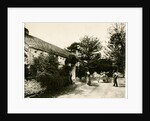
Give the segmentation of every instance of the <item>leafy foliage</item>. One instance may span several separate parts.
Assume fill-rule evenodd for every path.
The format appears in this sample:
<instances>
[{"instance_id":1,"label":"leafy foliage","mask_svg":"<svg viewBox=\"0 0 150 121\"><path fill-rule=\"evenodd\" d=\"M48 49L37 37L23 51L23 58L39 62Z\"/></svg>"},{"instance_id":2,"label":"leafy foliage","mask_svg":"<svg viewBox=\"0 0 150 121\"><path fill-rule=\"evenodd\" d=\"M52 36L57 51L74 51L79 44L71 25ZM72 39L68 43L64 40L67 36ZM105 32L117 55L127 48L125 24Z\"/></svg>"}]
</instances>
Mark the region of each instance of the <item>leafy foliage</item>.
<instances>
[{"instance_id":1,"label":"leafy foliage","mask_svg":"<svg viewBox=\"0 0 150 121\"><path fill-rule=\"evenodd\" d=\"M110 38L109 47L112 51L111 53L111 57L114 61L114 63L117 67L118 65L118 71L122 72L124 75L125 67L125 43L126 37L125 39L126 34L125 29L125 24L122 23L118 24L119 23L115 24L115 25L111 27L109 34L110 34Z\"/></svg>"},{"instance_id":2,"label":"leafy foliage","mask_svg":"<svg viewBox=\"0 0 150 121\"><path fill-rule=\"evenodd\" d=\"M71 66L73 66L78 62L78 58L74 55L68 55L70 56L66 59L65 64L71 64Z\"/></svg>"},{"instance_id":3,"label":"leafy foliage","mask_svg":"<svg viewBox=\"0 0 150 121\"><path fill-rule=\"evenodd\" d=\"M78 57L80 61L81 64L80 65L77 70L77 76L80 77L84 76L86 75L86 71L91 70L92 65L90 64L94 63L92 62L98 59L100 59L100 57L101 57L99 53L96 53L100 51L102 47L100 42L98 38L96 37L92 37L92 36L90 37L86 35L87 36L85 36L81 39L79 43L72 43L67 49L71 52L75 53Z\"/></svg>"},{"instance_id":4,"label":"leafy foliage","mask_svg":"<svg viewBox=\"0 0 150 121\"><path fill-rule=\"evenodd\" d=\"M80 44L80 43L75 42L73 43L68 47L67 48L69 52L76 53L76 51L79 51L79 48L78 48Z\"/></svg>"},{"instance_id":5,"label":"leafy foliage","mask_svg":"<svg viewBox=\"0 0 150 121\"><path fill-rule=\"evenodd\" d=\"M86 76L86 72L88 71L88 68L87 68L85 63L82 63L78 66L80 67L77 67L76 71L77 77L81 78L80 79L85 76Z\"/></svg>"},{"instance_id":6,"label":"leafy foliage","mask_svg":"<svg viewBox=\"0 0 150 121\"><path fill-rule=\"evenodd\" d=\"M24 64L25 68L25 78L27 81L30 76L30 72L27 64Z\"/></svg>"},{"instance_id":7,"label":"leafy foliage","mask_svg":"<svg viewBox=\"0 0 150 121\"><path fill-rule=\"evenodd\" d=\"M112 65L112 61L109 59L98 59L100 60L95 60L90 63L91 67L90 65L90 73L96 72L99 73L104 72L108 72L108 76L112 76L112 72L114 69L114 67Z\"/></svg>"},{"instance_id":8,"label":"leafy foliage","mask_svg":"<svg viewBox=\"0 0 150 121\"><path fill-rule=\"evenodd\" d=\"M82 56L81 58L82 60L86 60L88 62L93 59L94 54L95 56L94 52L98 52L101 48L99 39L95 37L91 37L85 36L81 39L80 48L80 52Z\"/></svg>"},{"instance_id":9,"label":"leafy foliage","mask_svg":"<svg viewBox=\"0 0 150 121\"><path fill-rule=\"evenodd\" d=\"M50 74L46 72L42 72L38 75L37 76L37 81L39 81L41 83L42 87L47 87L47 90L57 90L63 87L64 86L68 85L69 84L68 79L66 76L61 76L57 74Z\"/></svg>"},{"instance_id":10,"label":"leafy foliage","mask_svg":"<svg viewBox=\"0 0 150 121\"><path fill-rule=\"evenodd\" d=\"M34 79L33 79L29 81L25 80L24 83L24 96L26 97L37 94L42 93L44 92L46 88L42 88L40 83L38 82Z\"/></svg>"},{"instance_id":11,"label":"leafy foliage","mask_svg":"<svg viewBox=\"0 0 150 121\"><path fill-rule=\"evenodd\" d=\"M32 64L30 68L31 76L34 78L39 82L40 82L42 87L46 87L47 90L57 90L63 87L64 86L68 85L70 83L69 76L69 67L68 69L65 65L64 67L60 69L58 67L58 63L59 65L57 57L52 53L48 53L50 54L47 56L40 55L40 56L34 59L34 61L33 66ZM64 72L66 73L63 73Z\"/></svg>"}]
</instances>

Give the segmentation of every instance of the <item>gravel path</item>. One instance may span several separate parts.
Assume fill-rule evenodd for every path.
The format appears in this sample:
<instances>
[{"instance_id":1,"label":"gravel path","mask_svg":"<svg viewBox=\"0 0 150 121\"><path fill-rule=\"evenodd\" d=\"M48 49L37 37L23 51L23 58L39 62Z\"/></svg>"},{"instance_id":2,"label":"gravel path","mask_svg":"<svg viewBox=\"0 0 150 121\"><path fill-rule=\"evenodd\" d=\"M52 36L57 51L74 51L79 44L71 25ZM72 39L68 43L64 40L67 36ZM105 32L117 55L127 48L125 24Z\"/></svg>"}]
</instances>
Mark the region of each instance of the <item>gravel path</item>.
<instances>
[{"instance_id":1,"label":"gravel path","mask_svg":"<svg viewBox=\"0 0 150 121\"><path fill-rule=\"evenodd\" d=\"M104 83L100 81L99 84L97 81L93 81L93 86L89 86L86 84L84 84L80 82L76 82L77 87L78 86L74 91L64 95L59 96L58 98L125 98L125 83L124 78L118 78L118 81L119 87L115 87L114 88L113 83Z\"/></svg>"}]
</instances>

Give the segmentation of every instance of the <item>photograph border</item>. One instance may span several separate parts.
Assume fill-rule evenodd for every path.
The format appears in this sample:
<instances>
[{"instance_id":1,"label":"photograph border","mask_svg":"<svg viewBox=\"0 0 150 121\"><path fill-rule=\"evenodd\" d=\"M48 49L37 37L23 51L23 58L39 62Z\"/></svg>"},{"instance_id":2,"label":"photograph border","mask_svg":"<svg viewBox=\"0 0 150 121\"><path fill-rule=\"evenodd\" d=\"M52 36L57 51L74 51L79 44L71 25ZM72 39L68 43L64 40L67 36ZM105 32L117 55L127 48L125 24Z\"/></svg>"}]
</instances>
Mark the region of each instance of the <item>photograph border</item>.
<instances>
[{"instance_id":1,"label":"photograph border","mask_svg":"<svg viewBox=\"0 0 150 121\"><path fill-rule=\"evenodd\" d=\"M66 8L64 9L57 9L56 7L55 9L38 9L37 8L33 10L33 9L25 9L24 7L23 9L20 9L20 11L19 12L17 8L10 8L10 9L8 9L10 14L9 14L9 21L8 21L8 24L9 26L8 32L10 34L9 38L8 38L11 43L8 44L10 48L9 48L9 50L11 49L11 51L8 52L12 52L12 46L9 45L13 45L14 43L13 41L10 40L13 38L16 40L17 40L15 43L18 44L24 43L22 41L19 40L17 38L23 38L23 36L21 36L23 33L19 33L16 39L16 36L14 36L14 34L11 33L13 32L15 27L19 29L14 31L22 31L22 28L21 29L19 23L26 22L26 21L39 21L46 22L47 20L48 22L55 21L55 22L83 22L87 21L88 22L102 22L103 21L107 22L111 20L111 22L114 21L118 22L118 21L123 20L127 22L128 21L134 25L129 28L132 29L133 32L133 27L135 27L135 25L140 24L139 26L137 26L139 28L135 30L138 30L137 32L139 36L138 36L139 38L136 38L138 40L138 46L135 46L136 51L138 51L139 53L142 53L138 50L139 48L138 47L140 47L141 50L139 43L141 43L140 40L142 39L142 35L141 36L139 32L141 32L140 28L143 26L141 24L142 21L141 20L142 18L139 17L143 17L141 15L142 9L140 8L139 9L132 9L123 8L122 10L122 12L129 14L129 10L131 14L132 15L136 14L137 16L135 16L136 17L136 19L140 19L136 24L133 20L132 16L127 16L122 15L122 13L120 11L118 12L118 9L113 9L114 11L113 12L117 12L114 14L115 15L115 17L114 16L110 18L110 17L108 18L109 15L110 15L110 11L112 10L112 8L107 10L107 8L104 8L100 9L97 8L91 9L91 8L82 9L71 9L71 11L68 12L68 9ZM93 106L96 106L96 104L103 107L103 109L105 108L100 104L100 102L105 104L107 102L108 103L108 101L110 106L112 106L114 113L116 113L115 111L122 113L128 111L133 113L133 109L135 111L135 109L139 110L137 112L141 109L139 109L140 107L135 107L135 106L138 106L137 104L140 103L139 101L136 101L136 104L134 103L134 105L133 108L129 111L129 109L126 108L131 105L133 104L133 100L136 100L133 98L133 92L137 93L135 91L131 92L131 82L130 82L130 100L129 99L127 100L119 99L118 100L112 99L111 100L105 100L105 103L104 103L104 100L101 100L99 99L99 101L96 100L91 100L95 102L94 105L90 107L94 111L93 113L98 113L98 110L100 111L101 114L102 112L105 113L105 112L112 112L107 110L103 111L101 110L101 111L97 108L96 110ZM17 91L19 89L19 90L22 89L18 84L21 82L17 83L15 82L18 87L16 91L14 91L12 89L13 86L12 85L15 85L9 80L9 83L8 86L10 87L8 88L9 93L8 94L10 95L10 92L11 92L11 95L13 95L12 93L16 94L17 93L17 99L14 100L14 99L11 98L11 100L13 100L14 106L16 102L15 100L18 100L19 101L20 99L21 103L23 103L24 102L24 100L23 100L19 98L18 95L20 95L20 91L19 92ZM107 16L106 17L104 16L104 19L89 19L89 15L88 16L86 15L84 18L80 16L85 14L85 12L89 11L90 12L91 11L91 13L90 14L93 16L92 14L93 12L96 12L96 13L94 13L94 17L97 17L95 15L99 14L99 11L101 13L102 10L102 11L107 13ZM141 81L139 80L142 77L138 74L138 83L136 84L137 86L133 89L136 90L140 95L138 96L135 95L135 98L139 100L139 96L141 97L141 85L138 85L141 84ZM43 17L39 19L39 15L35 15L35 12L41 12L41 10L44 11L44 12L47 11L48 13L52 15L51 18L49 19L49 17L47 18L46 14ZM76 103L77 106L79 104L77 100L71 100L71 102L69 100L67 100L67 106L69 103ZM77 109L74 110L74 111L69 109L69 108L65 108L64 106L61 105L62 108L65 108L65 110L63 112L68 112L68 109L72 112L77 112ZM117 109L118 107L115 107L115 110L114 109L113 107L115 106L113 104L117 103L122 107L122 109L120 108L119 109L121 109L120 111ZM53 103L54 105L58 105L61 106L55 103L59 102L59 100L51 100L51 103ZM68 17L67 16L72 15L72 11L76 16L74 16L74 18L68 19ZM15 50L15 53L17 52L19 56L23 57L22 53L20 54L20 51L17 50ZM89 100L84 100L84 106L85 106L85 104L88 104L91 103ZM12 109L12 106L11 106L11 108L9 107L9 111L11 109L11 111L17 111L18 110L18 108L15 109ZM63 10L63 12L61 14L65 15L63 19L61 19L62 15L60 15L60 11ZM20 66L21 68L18 68L20 70L20 69L23 69L22 64L20 61L18 63ZM40 100L34 100L39 106L41 102L40 102ZM20 110L20 113L23 113L24 112L24 107L21 106L20 104L20 107L22 107L22 111ZM34 107L35 105L32 105L30 108L31 109L30 112L32 112L34 110L34 108L31 109L32 106ZM127 107L125 107L124 108L122 106L126 106L120 103L124 103L128 104L126 105ZM16 20L16 18L13 16L16 15L20 17ZM28 19L24 20L24 13ZM76 12L82 11L82 13L79 15ZM83 104L82 101L80 100L80 106ZM130 44L133 44L134 41L130 41ZM139 73L140 70L136 70L136 73ZM130 38L134 39L133 36L130 35ZM139 59L140 59L136 52L136 56ZM27 105L27 107L29 102L26 102L25 105ZM22 48L18 46L16 49L20 48L21 50ZM9 101L9 105L11 104L12 105L12 102ZM47 100L46 99L44 99L45 102L44 104L46 103ZM9 76L9 79L11 76L13 78L12 74ZM22 78L18 77L21 79L24 77L24 75L22 75ZM28 12L30 11L30 14L26 14ZM137 61L139 65L139 61L141 62L141 60ZM113 103L110 105L110 101L113 101L111 103ZM35 15L33 19L32 15ZM132 54L135 54L130 50ZM63 99L63 102L66 101L66 100ZM45 112L44 110L42 109L43 113ZM52 14L52 13L57 12L55 14ZM29 109L27 109L25 108L26 111L25 112ZM140 88L140 91L137 89ZM39 110L36 110L39 113ZM86 112L88 112L89 113L88 109ZM80 19L76 19L76 18L80 18ZM134 64L134 68L136 65ZM63 110L59 111L59 113ZM122 17L119 16L122 15ZM131 49L131 46L130 46L130 49ZM132 64L133 64L133 61L132 61ZM131 66L131 63L130 63L130 66ZM15 67L12 67L12 68L15 68ZM127 70L131 72L130 70ZM133 76L132 76L132 79L133 79ZM16 80L16 77L15 77L15 80ZM80 110L80 112L83 112ZM54 15L54 17L52 17ZM59 18L57 18L59 16ZM14 25L12 23L14 23ZM10 28L10 26L12 27ZM16 42L18 42L18 43L16 43ZM134 83L132 82L132 84ZM25 101L27 101L26 99ZM66 104L66 102L64 104ZM19 104L18 102L17 104ZM92 113L92 111L90 111ZM101 17L101 16L98 16ZM16 25L16 26L13 26ZM129 30L128 30L129 33ZM33 101L33 98L32 101ZM52 107L51 108L53 109ZM56 110L57 108L55 109ZM60 110L60 107L59 110ZM54 113L55 111L53 112ZM131 30L130 31L131 32ZM131 56L131 54L130 55ZM141 57L141 55L140 56ZM141 66L140 67L141 68ZM140 100L141 101L141 99ZM83 107L83 105L82 106ZM74 108L72 107L74 109ZM124 111L123 110L124 109ZM46 112L47 112L48 110Z\"/></svg>"}]
</instances>

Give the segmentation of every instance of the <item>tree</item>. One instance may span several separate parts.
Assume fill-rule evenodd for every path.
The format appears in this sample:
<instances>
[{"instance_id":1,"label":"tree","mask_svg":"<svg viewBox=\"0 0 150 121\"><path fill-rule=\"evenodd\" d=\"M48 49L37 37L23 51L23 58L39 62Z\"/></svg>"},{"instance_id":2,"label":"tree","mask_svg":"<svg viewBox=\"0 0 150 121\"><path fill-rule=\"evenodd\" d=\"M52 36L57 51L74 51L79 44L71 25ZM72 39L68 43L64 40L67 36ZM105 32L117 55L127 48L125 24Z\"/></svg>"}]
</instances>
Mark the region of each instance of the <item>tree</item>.
<instances>
[{"instance_id":1,"label":"tree","mask_svg":"<svg viewBox=\"0 0 150 121\"><path fill-rule=\"evenodd\" d=\"M79 59L83 66L81 67L88 68L89 71L93 70L92 69L92 64L94 60L95 62L95 60L100 58L101 57L99 52L101 49L102 48L100 44L101 44L98 38L97 37L93 37L93 36L90 37L86 35L82 38L81 39L79 43L74 43L72 44L68 47L67 48L69 51L75 53L77 56L78 54ZM88 69L82 69L84 71ZM85 74L83 71L82 74Z\"/></svg>"},{"instance_id":2,"label":"tree","mask_svg":"<svg viewBox=\"0 0 150 121\"><path fill-rule=\"evenodd\" d=\"M68 47L67 48L68 51L74 53L76 53L76 51L79 51L79 48L78 48L80 44L80 43L75 42L73 43Z\"/></svg>"},{"instance_id":3,"label":"tree","mask_svg":"<svg viewBox=\"0 0 150 121\"><path fill-rule=\"evenodd\" d=\"M126 37L125 39L126 34L125 29L125 24L123 23L118 23L114 24L111 28L110 26L109 32L110 36L109 47L111 50L111 57L114 62L114 66L115 64L118 68L118 72L119 70L122 74L123 73L124 76L125 72L125 43Z\"/></svg>"},{"instance_id":4,"label":"tree","mask_svg":"<svg viewBox=\"0 0 150 121\"><path fill-rule=\"evenodd\" d=\"M92 58L95 54L94 53L99 51L101 48L99 39L95 37L91 37L85 36L81 39L80 47L80 51L83 56L82 56L84 60L88 60L87 61L92 59Z\"/></svg>"}]
</instances>

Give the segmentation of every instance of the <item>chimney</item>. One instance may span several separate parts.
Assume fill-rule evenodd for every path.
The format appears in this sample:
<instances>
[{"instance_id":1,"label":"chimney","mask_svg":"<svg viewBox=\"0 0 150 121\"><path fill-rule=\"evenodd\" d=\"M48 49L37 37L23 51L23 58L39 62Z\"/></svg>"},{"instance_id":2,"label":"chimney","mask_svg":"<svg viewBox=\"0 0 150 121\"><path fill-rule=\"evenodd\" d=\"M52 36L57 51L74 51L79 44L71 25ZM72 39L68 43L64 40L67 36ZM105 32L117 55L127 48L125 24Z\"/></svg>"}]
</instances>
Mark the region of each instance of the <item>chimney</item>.
<instances>
[{"instance_id":1,"label":"chimney","mask_svg":"<svg viewBox=\"0 0 150 121\"><path fill-rule=\"evenodd\" d=\"M24 29L25 35L29 35L29 30L26 28Z\"/></svg>"}]
</instances>

